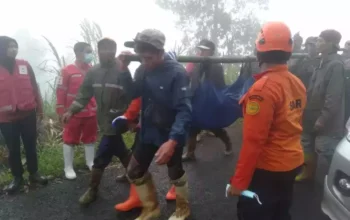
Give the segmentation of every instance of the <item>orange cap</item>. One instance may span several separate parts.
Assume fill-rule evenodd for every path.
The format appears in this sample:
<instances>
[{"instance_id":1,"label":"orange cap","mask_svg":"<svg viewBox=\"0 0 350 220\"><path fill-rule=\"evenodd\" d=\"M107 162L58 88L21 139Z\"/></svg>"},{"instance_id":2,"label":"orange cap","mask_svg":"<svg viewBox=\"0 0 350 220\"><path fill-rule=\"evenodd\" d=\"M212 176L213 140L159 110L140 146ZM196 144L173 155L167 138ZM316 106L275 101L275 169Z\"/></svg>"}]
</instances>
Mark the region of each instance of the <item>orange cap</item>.
<instances>
[{"instance_id":1,"label":"orange cap","mask_svg":"<svg viewBox=\"0 0 350 220\"><path fill-rule=\"evenodd\" d=\"M291 36L291 32L288 26L282 22L269 22L265 24L264 24L259 33L256 42L256 48L258 52L278 51L291 52L292 52L293 46L293 41Z\"/></svg>"}]
</instances>

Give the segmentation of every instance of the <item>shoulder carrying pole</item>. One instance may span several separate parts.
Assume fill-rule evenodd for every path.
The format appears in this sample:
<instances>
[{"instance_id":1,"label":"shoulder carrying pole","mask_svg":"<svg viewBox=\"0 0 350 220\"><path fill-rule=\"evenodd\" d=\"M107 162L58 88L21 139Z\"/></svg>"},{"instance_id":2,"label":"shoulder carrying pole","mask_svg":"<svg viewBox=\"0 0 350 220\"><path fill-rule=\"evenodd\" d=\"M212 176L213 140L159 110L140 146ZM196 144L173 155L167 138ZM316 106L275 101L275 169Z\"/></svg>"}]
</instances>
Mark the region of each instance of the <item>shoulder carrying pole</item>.
<instances>
[{"instance_id":1,"label":"shoulder carrying pole","mask_svg":"<svg viewBox=\"0 0 350 220\"><path fill-rule=\"evenodd\" d=\"M178 56L177 58L178 62L187 63L201 63L205 62L214 63L239 63L252 62L257 61L255 56L245 56L225 57L210 57L190 56ZM126 58L131 61L136 61L140 62L140 58L136 55L126 55ZM306 55L308 54L294 53L291 58L291 59L296 58L300 58L308 56Z\"/></svg>"}]
</instances>

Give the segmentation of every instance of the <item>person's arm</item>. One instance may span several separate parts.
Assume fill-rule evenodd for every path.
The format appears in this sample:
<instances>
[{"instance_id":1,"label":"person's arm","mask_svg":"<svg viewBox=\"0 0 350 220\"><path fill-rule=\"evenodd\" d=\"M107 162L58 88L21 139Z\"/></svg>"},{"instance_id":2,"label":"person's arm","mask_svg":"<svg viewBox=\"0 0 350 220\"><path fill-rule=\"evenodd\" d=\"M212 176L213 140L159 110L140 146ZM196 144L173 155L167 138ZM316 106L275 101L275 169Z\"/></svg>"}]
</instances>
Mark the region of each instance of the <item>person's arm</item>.
<instances>
[{"instance_id":1,"label":"person's arm","mask_svg":"<svg viewBox=\"0 0 350 220\"><path fill-rule=\"evenodd\" d=\"M133 121L136 120L140 112L141 108L141 97L134 99L131 103L126 111L123 116L129 121Z\"/></svg>"},{"instance_id":2,"label":"person's arm","mask_svg":"<svg viewBox=\"0 0 350 220\"><path fill-rule=\"evenodd\" d=\"M325 100L324 105L319 118L318 118L316 123L323 128L323 127L327 125L334 115L336 115L340 108L344 97L345 85L344 66L340 63L338 63L333 65L330 69L330 79L328 85L326 89Z\"/></svg>"},{"instance_id":3,"label":"person's arm","mask_svg":"<svg viewBox=\"0 0 350 220\"><path fill-rule=\"evenodd\" d=\"M231 185L240 190L246 190L250 184L254 171L255 171L257 162L261 152L267 141L274 113L274 102L272 96L268 93L268 89L264 87L264 91L253 90L247 94L243 102L243 141L242 146L234 175L231 179Z\"/></svg>"},{"instance_id":4,"label":"person's arm","mask_svg":"<svg viewBox=\"0 0 350 220\"><path fill-rule=\"evenodd\" d=\"M66 71L62 69L61 73L60 77L59 75L56 91L56 99L57 97L56 106L56 111L58 115L63 115L63 114L65 111L65 106L67 94L68 85L69 81L69 77Z\"/></svg>"},{"instance_id":5,"label":"person's arm","mask_svg":"<svg viewBox=\"0 0 350 220\"><path fill-rule=\"evenodd\" d=\"M68 111L73 114L73 115L78 113L84 109L85 107L89 102L93 96L93 91L92 82L93 76L95 69L93 68L87 72L83 82L75 99L69 108Z\"/></svg>"},{"instance_id":6,"label":"person's arm","mask_svg":"<svg viewBox=\"0 0 350 220\"><path fill-rule=\"evenodd\" d=\"M184 68L183 71L177 74L173 87L173 92L172 90L173 95L172 100L173 98L173 106L176 112L176 116L169 135L169 139L174 141L178 143L185 138L183 137L186 136L189 125L191 121L191 114L192 110L190 96L189 81Z\"/></svg>"},{"instance_id":7,"label":"person's arm","mask_svg":"<svg viewBox=\"0 0 350 220\"><path fill-rule=\"evenodd\" d=\"M43 113L43 102L41 94L40 89L37 83L34 71L30 64L28 64L28 72L30 76L31 80L31 83L34 91L36 103L37 103L37 107L36 110L37 114L41 115L42 117Z\"/></svg>"}]
</instances>

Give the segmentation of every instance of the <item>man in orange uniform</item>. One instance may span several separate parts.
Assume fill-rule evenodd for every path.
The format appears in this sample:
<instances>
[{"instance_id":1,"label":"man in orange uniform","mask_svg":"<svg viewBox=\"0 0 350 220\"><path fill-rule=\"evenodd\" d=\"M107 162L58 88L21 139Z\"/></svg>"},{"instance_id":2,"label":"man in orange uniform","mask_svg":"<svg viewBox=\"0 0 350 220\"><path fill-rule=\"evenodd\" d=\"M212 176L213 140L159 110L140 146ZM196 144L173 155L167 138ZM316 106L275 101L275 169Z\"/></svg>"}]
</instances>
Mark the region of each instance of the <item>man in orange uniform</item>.
<instances>
[{"instance_id":1,"label":"man in orange uniform","mask_svg":"<svg viewBox=\"0 0 350 220\"><path fill-rule=\"evenodd\" d=\"M97 137L96 103L94 98L92 98L86 108L76 115L64 126L63 137L63 143L64 166L65 176L68 180L77 178L73 168L74 148L73 150L74 145L78 145L82 142L85 146L85 152L86 164L91 171L95 153L95 144ZM66 110L73 102L85 77L85 74L91 66L90 64L93 58L92 49L90 45L84 42L77 42L74 47L74 52L76 56L76 60L75 63L67 66L62 70L62 75L58 83L57 92L57 102L56 109L58 115L62 116Z\"/></svg>"},{"instance_id":2,"label":"man in orange uniform","mask_svg":"<svg viewBox=\"0 0 350 220\"><path fill-rule=\"evenodd\" d=\"M291 220L289 210L292 202L293 186L296 176L304 161L304 157L301 142L302 125L301 124L302 116L306 103L306 90L302 82L295 76L288 71L287 62L291 56L293 46L290 29L282 22L269 22L263 26L256 41L257 58L262 72L255 76L256 82L241 100L244 118L243 129L243 142L235 173L231 180L230 194L239 196L245 189L255 192L260 198L262 205L258 204L255 200L241 196L238 202L238 219L243 220Z\"/></svg>"}]
</instances>

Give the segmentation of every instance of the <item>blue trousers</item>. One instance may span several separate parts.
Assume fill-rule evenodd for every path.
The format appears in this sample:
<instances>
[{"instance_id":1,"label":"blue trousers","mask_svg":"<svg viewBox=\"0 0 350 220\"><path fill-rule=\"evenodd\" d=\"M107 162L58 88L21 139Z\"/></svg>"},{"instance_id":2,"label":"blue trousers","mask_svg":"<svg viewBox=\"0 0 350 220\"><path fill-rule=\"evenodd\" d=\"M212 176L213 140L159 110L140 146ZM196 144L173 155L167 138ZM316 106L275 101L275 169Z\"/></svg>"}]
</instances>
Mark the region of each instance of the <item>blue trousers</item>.
<instances>
[{"instance_id":1,"label":"blue trousers","mask_svg":"<svg viewBox=\"0 0 350 220\"><path fill-rule=\"evenodd\" d=\"M104 135L101 140L95 157L94 162L93 168L99 169L103 169L108 166L111 161L113 156L114 156L118 157L121 162L126 169L129 162L131 154L131 152L127 149L121 134L119 133L120 134L112 135Z\"/></svg>"}]
</instances>

